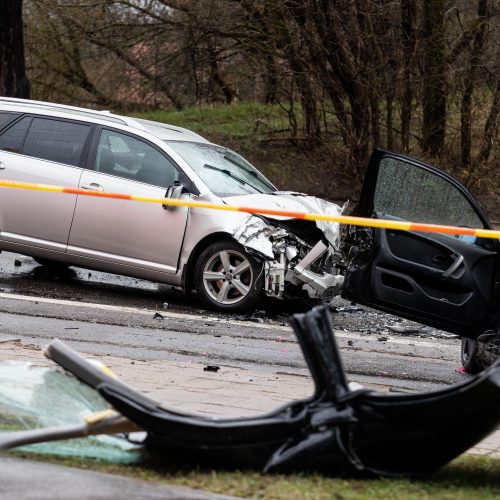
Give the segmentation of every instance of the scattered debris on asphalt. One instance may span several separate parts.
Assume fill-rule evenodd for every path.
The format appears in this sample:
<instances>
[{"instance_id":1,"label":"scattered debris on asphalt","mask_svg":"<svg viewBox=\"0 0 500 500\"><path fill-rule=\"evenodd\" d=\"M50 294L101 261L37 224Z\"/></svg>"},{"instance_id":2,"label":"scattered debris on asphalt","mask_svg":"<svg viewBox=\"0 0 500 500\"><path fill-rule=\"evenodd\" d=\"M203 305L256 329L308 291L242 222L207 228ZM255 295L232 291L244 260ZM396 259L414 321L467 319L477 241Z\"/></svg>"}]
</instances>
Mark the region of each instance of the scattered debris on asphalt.
<instances>
[{"instance_id":1,"label":"scattered debris on asphalt","mask_svg":"<svg viewBox=\"0 0 500 500\"><path fill-rule=\"evenodd\" d=\"M334 313L351 313L360 312L364 310L360 307L358 306L349 305L351 306L336 307L338 306L329 306L330 311Z\"/></svg>"},{"instance_id":2,"label":"scattered debris on asphalt","mask_svg":"<svg viewBox=\"0 0 500 500\"><path fill-rule=\"evenodd\" d=\"M215 365L208 365L203 368L204 371L213 372L218 372L220 368L219 366Z\"/></svg>"},{"instance_id":3,"label":"scattered debris on asphalt","mask_svg":"<svg viewBox=\"0 0 500 500\"><path fill-rule=\"evenodd\" d=\"M18 342L21 342L21 339L17 337L0 337L0 343Z\"/></svg>"},{"instance_id":4,"label":"scattered debris on asphalt","mask_svg":"<svg viewBox=\"0 0 500 500\"><path fill-rule=\"evenodd\" d=\"M402 334L413 335L424 335L428 336L428 335L433 333L433 329L428 327L420 326L414 326L392 325L386 325L386 328L394 332Z\"/></svg>"}]
</instances>

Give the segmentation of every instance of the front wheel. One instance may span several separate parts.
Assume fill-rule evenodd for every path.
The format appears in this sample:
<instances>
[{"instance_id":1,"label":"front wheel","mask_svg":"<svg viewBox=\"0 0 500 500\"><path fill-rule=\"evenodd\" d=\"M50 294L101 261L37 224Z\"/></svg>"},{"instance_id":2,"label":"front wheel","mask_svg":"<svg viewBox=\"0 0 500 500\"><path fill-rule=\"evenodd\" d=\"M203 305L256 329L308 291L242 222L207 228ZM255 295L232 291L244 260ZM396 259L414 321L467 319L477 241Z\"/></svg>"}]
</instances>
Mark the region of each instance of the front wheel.
<instances>
[{"instance_id":1,"label":"front wheel","mask_svg":"<svg viewBox=\"0 0 500 500\"><path fill-rule=\"evenodd\" d=\"M476 374L480 372L483 368L478 359L478 350L477 341L472 340L467 338L462 338L461 351L461 359L463 368L470 374Z\"/></svg>"},{"instance_id":2,"label":"front wheel","mask_svg":"<svg viewBox=\"0 0 500 500\"><path fill-rule=\"evenodd\" d=\"M263 288L263 266L247 253L240 245L233 241L228 240L212 244L203 251L198 259L195 270L195 276L198 292L202 301L208 306L222 311L235 312L248 310L254 307L259 299Z\"/></svg>"}]
</instances>

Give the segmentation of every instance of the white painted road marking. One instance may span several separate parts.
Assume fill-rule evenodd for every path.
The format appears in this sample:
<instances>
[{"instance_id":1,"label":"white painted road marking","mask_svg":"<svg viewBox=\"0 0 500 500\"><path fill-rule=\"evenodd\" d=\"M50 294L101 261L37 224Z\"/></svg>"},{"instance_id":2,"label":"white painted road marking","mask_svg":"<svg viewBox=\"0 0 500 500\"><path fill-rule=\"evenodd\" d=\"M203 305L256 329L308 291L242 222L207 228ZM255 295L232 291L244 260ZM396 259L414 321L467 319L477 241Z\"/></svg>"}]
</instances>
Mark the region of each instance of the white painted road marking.
<instances>
[{"instance_id":1,"label":"white painted road marking","mask_svg":"<svg viewBox=\"0 0 500 500\"><path fill-rule=\"evenodd\" d=\"M158 310L143 309L86 302L80 302L68 300L7 293L0 293L0 299L19 300L32 302L93 309L115 312L120 312L153 317ZM159 313L165 318L175 320L185 320L200 321L200 319L239 326L244 326L255 329L260 329L280 331L291 333L291 327L259 323L246 321L224 320L218 317L163 311ZM418 337L413 337L410 339L394 338L390 337L383 344L395 344L406 345L417 344L423 347L435 347L437 342L454 344L457 340L452 338L448 340L437 339L433 342L423 340ZM375 341L378 335L366 335L351 333L335 330L335 337L352 340Z\"/></svg>"}]
</instances>

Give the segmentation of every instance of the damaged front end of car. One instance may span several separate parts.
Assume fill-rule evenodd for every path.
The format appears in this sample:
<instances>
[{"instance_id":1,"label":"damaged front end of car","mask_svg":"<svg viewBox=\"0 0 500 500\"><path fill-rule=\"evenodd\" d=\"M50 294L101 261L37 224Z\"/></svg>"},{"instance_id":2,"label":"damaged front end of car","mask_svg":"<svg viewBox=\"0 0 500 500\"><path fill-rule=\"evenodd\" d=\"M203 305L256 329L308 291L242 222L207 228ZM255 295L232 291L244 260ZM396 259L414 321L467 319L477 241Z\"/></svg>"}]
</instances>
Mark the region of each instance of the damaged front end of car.
<instances>
[{"instance_id":1,"label":"damaged front end of car","mask_svg":"<svg viewBox=\"0 0 500 500\"><path fill-rule=\"evenodd\" d=\"M339 224L320 221L316 222L298 219L288 219L281 217L272 218L268 216L250 215L245 222L235 229L233 236L247 251L262 260L264 264L264 289L267 296L283 299L298 298L312 299L326 302L338 294L343 282L340 246L341 241ZM341 215L344 208L314 197L286 194L299 200L307 210L330 215Z\"/></svg>"}]
</instances>

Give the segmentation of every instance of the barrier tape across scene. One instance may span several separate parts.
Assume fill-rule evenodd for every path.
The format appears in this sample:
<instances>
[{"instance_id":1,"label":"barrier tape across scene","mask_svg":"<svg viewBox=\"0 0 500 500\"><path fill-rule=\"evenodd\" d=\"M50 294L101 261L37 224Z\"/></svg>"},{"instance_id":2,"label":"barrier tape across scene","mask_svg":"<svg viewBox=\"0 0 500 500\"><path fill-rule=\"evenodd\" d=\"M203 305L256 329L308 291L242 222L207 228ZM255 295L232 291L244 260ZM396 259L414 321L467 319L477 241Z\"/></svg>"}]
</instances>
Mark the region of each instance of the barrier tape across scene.
<instances>
[{"instance_id":1,"label":"barrier tape across scene","mask_svg":"<svg viewBox=\"0 0 500 500\"><path fill-rule=\"evenodd\" d=\"M88 190L84 189L42 184L28 183L4 180L0 180L0 187L41 191L107 198L159 204L165 205L209 209L275 216L280 216L313 221L333 222L348 225L377 228L457 235L464 235L485 238L500 239L500 230L480 229L434 224L408 222L340 215L336 216L318 213L290 211L264 208L237 206L196 201L192 200L151 197L140 195Z\"/></svg>"}]
</instances>

